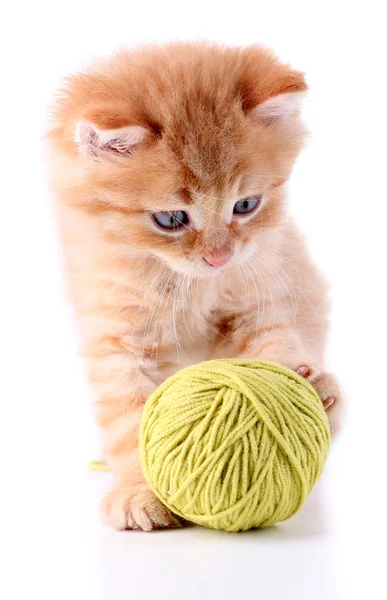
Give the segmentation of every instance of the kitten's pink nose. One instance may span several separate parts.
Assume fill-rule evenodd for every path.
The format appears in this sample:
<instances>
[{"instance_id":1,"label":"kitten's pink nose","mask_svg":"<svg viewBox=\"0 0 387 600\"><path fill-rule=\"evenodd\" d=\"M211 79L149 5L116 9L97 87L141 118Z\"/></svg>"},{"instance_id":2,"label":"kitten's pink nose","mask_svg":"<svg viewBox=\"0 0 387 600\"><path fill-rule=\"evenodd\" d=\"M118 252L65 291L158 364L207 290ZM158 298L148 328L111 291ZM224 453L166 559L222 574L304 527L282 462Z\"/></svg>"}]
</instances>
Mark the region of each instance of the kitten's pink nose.
<instances>
[{"instance_id":1,"label":"kitten's pink nose","mask_svg":"<svg viewBox=\"0 0 387 600\"><path fill-rule=\"evenodd\" d=\"M229 261L233 254L233 251L229 250L222 250L218 252L211 255L207 257L203 257L204 261L208 263L210 265L214 267L219 267L224 265Z\"/></svg>"}]
</instances>

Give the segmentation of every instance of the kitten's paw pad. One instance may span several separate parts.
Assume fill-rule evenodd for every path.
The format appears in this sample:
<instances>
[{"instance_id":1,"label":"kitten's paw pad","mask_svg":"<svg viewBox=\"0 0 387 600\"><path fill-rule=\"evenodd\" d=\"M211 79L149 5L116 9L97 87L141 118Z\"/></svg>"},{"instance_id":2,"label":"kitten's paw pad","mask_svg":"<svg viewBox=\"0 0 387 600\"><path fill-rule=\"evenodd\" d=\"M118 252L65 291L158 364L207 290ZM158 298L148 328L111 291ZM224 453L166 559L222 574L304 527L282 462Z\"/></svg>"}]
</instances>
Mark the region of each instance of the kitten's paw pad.
<instances>
[{"instance_id":1,"label":"kitten's paw pad","mask_svg":"<svg viewBox=\"0 0 387 600\"><path fill-rule=\"evenodd\" d=\"M322 400L324 408L326 411L335 403L336 399L334 396L329 396L329 397L323 400Z\"/></svg>"},{"instance_id":2,"label":"kitten's paw pad","mask_svg":"<svg viewBox=\"0 0 387 600\"><path fill-rule=\"evenodd\" d=\"M337 432L341 423L342 403L343 397L338 383L335 377L329 373L322 373L310 381L313 387L314 387L321 399L325 410L327 414L332 434Z\"/></svg>"},{"instance_id":3,"label":"kitten's paw pad","mask_svg":"<svg viewBox=\"0 0 387 600\"><path fill-rule=\"evenodd\" d=\"M320 372L313 364L303 364L299 366L297 367L299 368L294 369L297 374L311 382L311 381L315 379L319 376Z\"/></svg>"},{"instance_id":4,"label":"kitten's paw pad","mask_svg":"<svg viewBox=\"0 0 387 600\"><path fill-rule=\"evenodd\" d=\"M302 377L307 379L311 374L311 368L306 365L301 365L296 371L296 373Z\"/></svg>"},{"instance_id":5,"label":"kitten's paw pad","mask_svg":"<svg viewBox=\"0 0 387 600\"><path fill-rule=\"evenodd\" d=\"M180 527L181 525L177 517L170 512L158 499L149 488L144 487L131 489L127 487L117 488L108 493L101 504L101 510L104 521L113 528L118 530L133 529L138 529L146 531L150 531L155 529Z\"/></svg>"}]
</instances>

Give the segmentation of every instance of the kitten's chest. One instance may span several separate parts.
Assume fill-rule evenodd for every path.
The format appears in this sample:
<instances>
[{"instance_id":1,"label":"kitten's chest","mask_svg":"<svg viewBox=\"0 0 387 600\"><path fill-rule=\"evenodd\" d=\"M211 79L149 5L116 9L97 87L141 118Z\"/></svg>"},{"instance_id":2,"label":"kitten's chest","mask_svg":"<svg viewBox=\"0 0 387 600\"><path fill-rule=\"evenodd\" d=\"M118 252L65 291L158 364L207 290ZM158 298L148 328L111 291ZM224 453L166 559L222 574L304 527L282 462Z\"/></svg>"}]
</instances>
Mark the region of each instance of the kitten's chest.
<instances>
[{"instance_id":1,"label":"kitten's chest","mask_svg":"<svg viewBox=\"0 0 387 600\"><path fill-rule=\"evenodd\" d=\"M208 295L196 296L188 296L180 300L165 317L162 330L162 339L160 340L164 348L168 348L168 353L170 360L178 362L181 367L196 363L211 358L211 345L213 336L215 332L212 315L215 298Z\"/></svg>"},{"instance_id":2,"label":"kitten's chest","mask_svg":"<svg viewBox=\"0 0 387 600\"><path fill-rule=\"evenodd\" d=\"M217 340L224 338L222 330L224 322L220 315L229 315L240 310L245 306L243 294L243 290L238 290L238 282L236 281L235 286L221 287L210 283L199 288L194 293L186 294L178 300L165 317L162 330L163 332L161 341L164 347L169 349L169 359L178 362L179 368L214 358L216 354Z\"/></svg>"}]
</instances>

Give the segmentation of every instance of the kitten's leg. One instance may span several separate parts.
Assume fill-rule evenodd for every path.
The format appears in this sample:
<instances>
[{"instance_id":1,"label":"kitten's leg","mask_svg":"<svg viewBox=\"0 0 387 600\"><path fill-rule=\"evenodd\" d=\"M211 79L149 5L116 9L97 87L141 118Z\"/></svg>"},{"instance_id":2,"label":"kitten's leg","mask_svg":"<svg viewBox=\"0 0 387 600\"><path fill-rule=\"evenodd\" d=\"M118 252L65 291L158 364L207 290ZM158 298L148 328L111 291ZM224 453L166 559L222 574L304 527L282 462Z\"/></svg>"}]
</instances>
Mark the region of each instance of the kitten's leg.
<instances>
[{"instance_id":1,"label":"kitten's leg","mask_svg":"<svg viewBox=\"0 0 387 600\"><path fill-rule=\"evenodd\" d=\"M342 395L338 384L333 375L323 372L320 365L316 363L315 358L304 346L300 337L294 329L285 322L266 329L262 328L258 336L252 336L243 346L243 356L256 359L276 362L287 366L308 380L316 390L322 401L328 417L332 433L337 432L341 421Z\"/></svg>"},{"instance_id":2,"label":"kitten's leg","mask_svg":"<svg viewBox=\"0 0 387 600\"><path fill-rule=\"evenodd\" d=\"M148 487L140 468L138 442L140 421L145 402L148 396L156 387L155 383L142 371L141 367L129 367L129 356L118 353L113 355L92 359L91 376L96 394L95 409L97 422L101 429L105 457L113 472L115 480L114 487L103 501L101 507L104 520L115 529L142 529L147 531L164 527L179 527L179 521L156 497Z\"/></svg>"}]
</instances>

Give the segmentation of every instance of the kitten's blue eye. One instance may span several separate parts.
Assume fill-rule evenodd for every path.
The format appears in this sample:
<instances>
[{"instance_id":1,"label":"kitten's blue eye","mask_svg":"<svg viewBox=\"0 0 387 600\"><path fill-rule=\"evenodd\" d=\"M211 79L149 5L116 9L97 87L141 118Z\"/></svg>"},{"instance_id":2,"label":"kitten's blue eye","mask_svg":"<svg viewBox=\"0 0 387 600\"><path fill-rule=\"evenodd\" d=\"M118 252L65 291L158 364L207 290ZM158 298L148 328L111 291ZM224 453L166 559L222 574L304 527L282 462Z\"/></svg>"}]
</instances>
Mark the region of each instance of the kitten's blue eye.
<instances>
[{"instance_id":1,"label":"kitten's blue eye","mask_svg":"<svg viewBox=\"0 0 387 600\"><path fill-rule=\"evenodd\" d=\"M246 198L238 201L234 206L233 210L234 214L241 214L239 215L247 214L253 211L260 204L261 198L260 196L254 196L252 197Z\"/></svg>"},{"instance_id":2,"label":"kitten's blue eye","mask_svg":"<svg viewBox=\"0 0 387 600\"><path fill-rule=\"evenodd\" d=\"M164 229L172 230L176 230L187 224L189 220L187 213L183 211L179 211L171 212L159 212L154 214L153 217L154 221L161 227Z\"/></svg>"}]
</instances>

